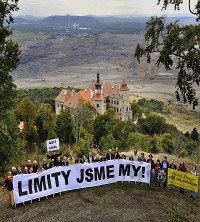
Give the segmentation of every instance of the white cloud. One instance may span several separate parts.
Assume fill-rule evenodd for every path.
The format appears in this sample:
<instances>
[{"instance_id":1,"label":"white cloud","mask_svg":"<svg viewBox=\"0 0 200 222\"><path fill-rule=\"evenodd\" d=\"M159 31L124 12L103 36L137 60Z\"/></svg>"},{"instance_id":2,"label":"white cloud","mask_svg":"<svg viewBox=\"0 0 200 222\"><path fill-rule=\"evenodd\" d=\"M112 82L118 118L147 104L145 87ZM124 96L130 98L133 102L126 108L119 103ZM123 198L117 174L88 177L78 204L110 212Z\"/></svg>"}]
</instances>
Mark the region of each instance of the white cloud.
<instances>
[{"instance_id":1,"label":"white cloud","mask_svg":"<svg viewBox=\"0 0 200 222\"><path fill-rule=\"evenodd\" d=\"M157 6L157 0L20 0L19 6L20 8L19 12L16 13L19 15L24 15L29 14L37 16L43 16L56 15L54 14L60 15L64 15L68 13L75 15L88 15L86 14L95 15L113 15L136 14L162 14L161 9L161 5ZM185 0L183 5L181 7L181 11L179 11L183 13L188 12L187 0ZM175 13L173 7L169 7L167 11L162 13Z\"/></svg>"}]
</instances>

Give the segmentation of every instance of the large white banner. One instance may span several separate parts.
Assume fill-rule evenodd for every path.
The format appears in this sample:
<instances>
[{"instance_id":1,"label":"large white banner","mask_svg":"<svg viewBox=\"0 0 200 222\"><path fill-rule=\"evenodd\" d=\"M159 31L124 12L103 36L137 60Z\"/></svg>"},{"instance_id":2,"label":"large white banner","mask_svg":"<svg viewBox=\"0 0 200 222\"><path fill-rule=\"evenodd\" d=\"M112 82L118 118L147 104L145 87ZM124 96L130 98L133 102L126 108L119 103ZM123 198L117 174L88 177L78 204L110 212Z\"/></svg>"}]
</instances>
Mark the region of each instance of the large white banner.
<instances>
[{"instance_id":1,"label":"large white banner","mask_svg":"<svg viewBox=\"0 0 200 222\"><path fill-rule=\"evenodd\" d=\"M46 141L47 147L47 151L50 151L59 150L60 146L59 145L59 139L58 138L56 139L48 140Z\"/></svg>"},{"instance_id":2,"label":"large white banner","mask_svg":"<svg viewBox=\"0 0 200 222\"><path fill-rule=\"evenodd\" d=\"M123 160L109 160L111 161L93 163L91 164L80 164L69 166L63 166L55 167L40 173L27 174L14 176L13 181L14 191L13 189L15 204L16 204L35 199L58 193L65 191L83 188L103 185L112 183L120 181L134 181L146 183L150 183L150 171L151 167L149 163L140 162Z\"/></svg>"}]
</instances>

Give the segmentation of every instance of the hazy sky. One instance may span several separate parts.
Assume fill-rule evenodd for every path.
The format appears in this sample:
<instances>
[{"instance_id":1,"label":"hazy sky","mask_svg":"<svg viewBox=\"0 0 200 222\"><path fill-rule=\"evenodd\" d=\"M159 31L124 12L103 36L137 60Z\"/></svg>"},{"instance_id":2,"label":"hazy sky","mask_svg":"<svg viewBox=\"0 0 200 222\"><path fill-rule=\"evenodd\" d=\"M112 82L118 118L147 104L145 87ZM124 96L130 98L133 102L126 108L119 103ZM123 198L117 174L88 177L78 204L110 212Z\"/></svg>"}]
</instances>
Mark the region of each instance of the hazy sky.
<instances>
[{"instance_id":1,"label":"hazy sky","mask_svg":"<svg viewBox=\"0 0 200 222\"><path fill-rule=\"evenodd\" d=\"M20 0L19 6L20 8L16 15L30 15L39 16L60 15L64 15L68 14L77 15L121 15L144 14L164 14L161 11L161 5L157 6L157 0ZM188 0L184 0L185 3L181 7L181 13L188 13ZM171 7L164 13L174 13L173 7Z\"/></svg>"}]
</instances>

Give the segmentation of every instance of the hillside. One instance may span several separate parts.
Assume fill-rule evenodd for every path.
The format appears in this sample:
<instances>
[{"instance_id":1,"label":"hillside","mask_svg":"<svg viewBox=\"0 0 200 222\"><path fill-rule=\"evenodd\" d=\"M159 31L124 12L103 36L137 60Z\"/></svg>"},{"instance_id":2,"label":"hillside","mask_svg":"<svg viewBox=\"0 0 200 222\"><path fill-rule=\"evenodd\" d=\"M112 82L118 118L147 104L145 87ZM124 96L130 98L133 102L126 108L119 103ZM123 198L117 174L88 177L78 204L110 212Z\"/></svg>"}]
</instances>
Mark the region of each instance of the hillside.
<instances>
[{"instance_id":1,"label":"hillside","mask_svg":"<svg viewBox=\"0 0 200 222\"><path fill-rule=\"evenodd\" d=\"M198 222L200 219L199 197L193 202L189 197L189 191L186 191L184 195L179 193L179 188L175 188L174 190L167 190L158 187L151 189L145 184L126 183L122 184L120 181L119 183L67 192L61 195L55 195L55 198L49 197L48 200L44 197L40 202L37 200L33 201L34 204L26 203L27 206L19 205L15 211L7 207L7 193L0 188L0 215L1 221L14 222L21 222L30 221L35 222L40 220L45 222L52 221L122 221L147 221L154 222L158 221L165 222L169 217L166 213L167 208L176 207L183 212L186 210L189 211L191 207L197 211L197 215L193 219L194 222ZM168 154L168 160L175 159L175 163L178 164L181 160L174 156ZM158 157L162 160L165 154L158 154L153 156L155 161ZM184 159L189 172L192 163ZM147 153L144 154L147 158ZM132 151L126 154L132 153Z\"/></svg>"}]
</instances>

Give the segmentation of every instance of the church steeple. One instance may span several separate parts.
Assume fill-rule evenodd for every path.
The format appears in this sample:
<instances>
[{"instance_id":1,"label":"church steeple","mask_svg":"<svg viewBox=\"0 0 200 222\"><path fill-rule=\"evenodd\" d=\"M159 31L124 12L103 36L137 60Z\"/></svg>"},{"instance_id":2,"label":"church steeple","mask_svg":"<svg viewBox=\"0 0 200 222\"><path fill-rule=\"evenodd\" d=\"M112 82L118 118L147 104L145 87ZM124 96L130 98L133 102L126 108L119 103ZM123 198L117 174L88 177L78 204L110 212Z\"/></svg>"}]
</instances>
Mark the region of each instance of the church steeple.
<instances>
[{"instance_id":1,"label":"church steeple","mask_svg":"<svg viewBox=\"0 0 200 222\"><path fill-rule=\"evenodd\" d=\"M100 81L99 70L97 73L97 81L95 85L95 89L101 89L101 85Z\"/></svg>"}]
</instances>

